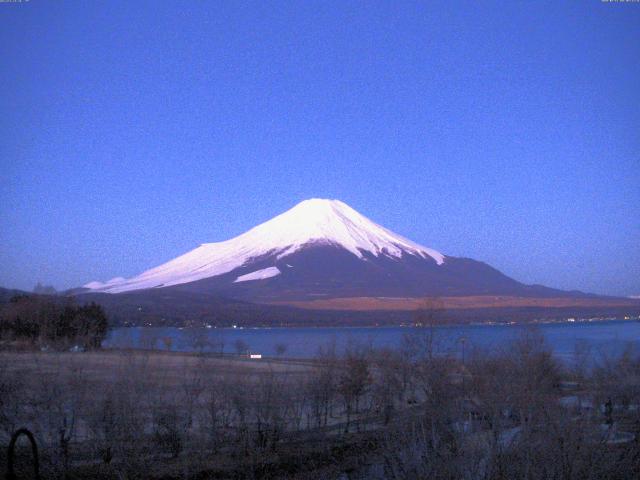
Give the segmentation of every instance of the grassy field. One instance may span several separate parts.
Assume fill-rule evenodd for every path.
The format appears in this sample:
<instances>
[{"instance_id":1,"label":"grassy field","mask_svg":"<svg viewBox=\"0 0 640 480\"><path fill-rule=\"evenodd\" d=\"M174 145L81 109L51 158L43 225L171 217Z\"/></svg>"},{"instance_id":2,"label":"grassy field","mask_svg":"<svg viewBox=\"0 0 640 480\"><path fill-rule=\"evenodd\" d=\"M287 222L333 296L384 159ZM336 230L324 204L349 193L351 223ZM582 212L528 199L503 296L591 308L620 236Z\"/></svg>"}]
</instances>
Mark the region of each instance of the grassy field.
<instances>
[{"instance_id":1,"label":"grassy field","mask_svg":"<svg viewBox=\"0 0 640 480\"><path fill-rule=\"evenodd\" d=\"M67 352L0 352L0 363L4 363L6 372L22 375L26 374L49 375L61 372L79 372L98 382L118 380L127 370L144 368L148 381L165 386L171 386L184 379L185 372L190 372L197 368L202 375L239 374L277 373L285 375L308 372L313 365L312 361L280 359L250 359L239 356L227 356L223 357L177 352L109 349L98 351L77 353Z\"/></svg>"}]
</instances>

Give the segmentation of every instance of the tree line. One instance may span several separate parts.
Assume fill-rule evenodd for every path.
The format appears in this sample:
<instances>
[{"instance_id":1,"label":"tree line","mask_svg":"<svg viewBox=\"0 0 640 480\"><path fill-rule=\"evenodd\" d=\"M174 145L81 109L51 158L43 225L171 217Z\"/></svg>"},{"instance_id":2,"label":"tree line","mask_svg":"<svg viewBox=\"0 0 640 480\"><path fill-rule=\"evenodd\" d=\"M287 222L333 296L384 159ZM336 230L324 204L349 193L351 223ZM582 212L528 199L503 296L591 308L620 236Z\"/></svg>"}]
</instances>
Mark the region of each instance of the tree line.
<instances>
[{"instance_id":1,"label":"tree line","mask_svg":"<svg viewBox=\"0 0 640 480\"><path fill-rule=\"evenodd\" d=\"M40 295L18 295L13 297L5 304L0 307L0 341L6 344L34 346L45 348L67 348L72 345L87 349L99 348L107 333L109 325L107 317L102 307L92 302L84 305L77 305L72 300Z\"/></svg>"}]
</instances>

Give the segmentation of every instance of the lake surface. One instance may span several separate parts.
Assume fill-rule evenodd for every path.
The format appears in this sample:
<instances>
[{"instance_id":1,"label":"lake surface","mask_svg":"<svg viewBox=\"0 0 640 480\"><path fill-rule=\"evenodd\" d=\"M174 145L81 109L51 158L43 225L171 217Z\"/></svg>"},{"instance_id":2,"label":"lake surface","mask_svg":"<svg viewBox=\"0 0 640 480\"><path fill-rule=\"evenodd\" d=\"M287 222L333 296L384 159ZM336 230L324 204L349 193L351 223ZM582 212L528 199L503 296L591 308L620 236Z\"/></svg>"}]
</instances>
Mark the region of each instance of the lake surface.
<instances>
[{"instance_id":1,"label":"lake surface","mask_svg":"<svg viewBox=\"0 0 640 480\"><path fill-rule=\"evenodd\" d=\"M293 328L221 329L132 327L113 329L102 345L107 348L153 348L177 351L212 351L228 353L235 353L241 349L267 356L276 356L279 345L286 349L284 355L288 357L307 358L315 356L320 349L335 345L337 352L342 352L350 345L370 345L374 347L396 348L401 345L405 336L418 336L424 333L425 329L410 327L332 328ZM610 321L537 324L533 327L524 325L468 325L435 327L434 332L434 347L439 353L461 356L464 348L467 356L475 349L487 351L498 351L508 347L509 343L533 329L542 334L555 355L571 361L577 351L587 349L596 358L604 356L616 356L628 348L635 348L636 353L640 351L640 320L613 320Z\"/></svg>"}]
</instances>

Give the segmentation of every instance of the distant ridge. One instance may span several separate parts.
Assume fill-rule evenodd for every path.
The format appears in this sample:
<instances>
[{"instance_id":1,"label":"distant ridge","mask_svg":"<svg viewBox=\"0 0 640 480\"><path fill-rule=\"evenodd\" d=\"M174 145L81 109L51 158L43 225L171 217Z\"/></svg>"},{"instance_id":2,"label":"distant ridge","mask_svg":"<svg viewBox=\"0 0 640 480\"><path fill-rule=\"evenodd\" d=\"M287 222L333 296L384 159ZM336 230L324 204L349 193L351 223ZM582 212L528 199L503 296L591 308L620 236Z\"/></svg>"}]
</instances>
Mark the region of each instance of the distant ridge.
<instances>
[{"instance_id":1,"label":"distant ridge","mask_svg":"<svg viewBox=\"0 0 640 480\"><path fill-rule=\"evenodd\" d=\"M0 287L0 304L9 302L10 299L15 296L20 295L29 295L30 293L22 290L12 289L11 289Z\"/></svg>"}]
</instances>

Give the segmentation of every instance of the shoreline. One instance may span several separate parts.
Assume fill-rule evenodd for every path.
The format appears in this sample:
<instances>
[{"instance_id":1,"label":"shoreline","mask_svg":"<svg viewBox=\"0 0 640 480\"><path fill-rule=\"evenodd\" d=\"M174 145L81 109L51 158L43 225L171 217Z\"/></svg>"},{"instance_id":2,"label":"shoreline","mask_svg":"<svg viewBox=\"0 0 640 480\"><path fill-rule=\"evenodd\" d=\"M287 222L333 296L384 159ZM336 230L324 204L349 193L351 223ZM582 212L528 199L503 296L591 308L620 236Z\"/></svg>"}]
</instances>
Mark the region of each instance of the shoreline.
<instances>
[{"instance_id":1,"label":"shoreline","mask_svg":"<svg viewBox=\"0 0 640 480\"><path fill-rule=\"evenodd\" d=\"M320 329L342 329L347 330L370 329L421 328L452 328L467 327L471 326L476 327L494 327L527 326L557 324L574 324L620 322L640 322L640 316L631 316L628 318L588 318L564 319L558 320L548 319L536 321L523 321L499 322L495 321L479 322L453 323L443 323L431 325L406 324L384 325L332 325L320 326L316 325L302 326L298 325L286 326L239 326L235 327L199 326L187 326L167 325L163 326L151 325L118 325L110 330L125 328L152 328L159 329L172 328L180 330L193 330L198 329L205 330L228 331L251 330L297 330Z\"/></svg>"}]
</instances>

